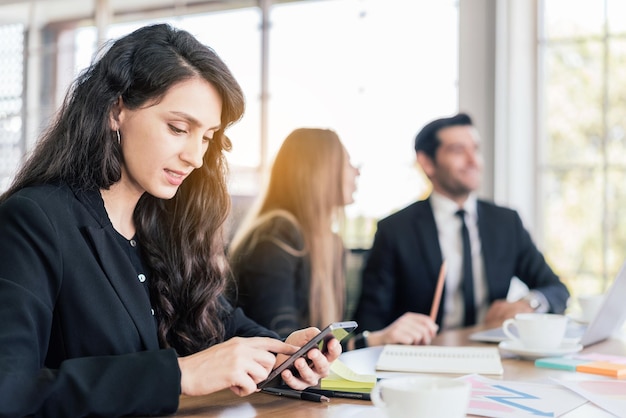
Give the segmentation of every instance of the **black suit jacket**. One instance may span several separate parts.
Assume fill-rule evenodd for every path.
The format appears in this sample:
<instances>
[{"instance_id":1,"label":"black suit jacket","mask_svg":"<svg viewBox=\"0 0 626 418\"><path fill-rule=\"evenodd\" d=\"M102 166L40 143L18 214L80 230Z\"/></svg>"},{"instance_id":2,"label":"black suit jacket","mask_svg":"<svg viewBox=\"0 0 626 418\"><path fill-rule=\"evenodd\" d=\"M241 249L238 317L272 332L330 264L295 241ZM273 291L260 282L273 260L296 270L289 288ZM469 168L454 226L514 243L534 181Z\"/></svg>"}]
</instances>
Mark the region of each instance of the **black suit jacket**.
<instances>
[{"instance_id":1,"label":"black suit jacket","mask_svg":"<svg viewBox=\"0 0 626 418\"><path fill-rule=\"evenodd\" d=\"M160 349L150 300L127 254L119 243L98 192L76 193L62 184L23 189L0 205L0 416L54 416L65 417L169 414L177 410L180 393L180 373L174 349ZM276 335L253 323L238 310L226 319L227 338L233 335Z\"/></svg>"},{"instance_id":2,"label":"black suit jacket","mask_svg":"<svg viewBox=\"0 0 626 418\"><path fill-rule=\"evenodd\" d=\"M384 328L406 312L429 314L442 258L434 216L429 199L415 203L384 219L379 222L373 245L370 251L363 271L361 294L355 316L361 330L378 330ZM533 289L541 291L549 301L551 312L561 313L565 310L569 292L547 264L525 229L517 212L480 200L477 204L478 226L483 255L489 302L506 298L511 278L515 275ZM444 298L442 299L436 321L441 327L444 308Z\"/></svg>"},{"instance_id":3,"label":"black suit jacket","mask_svg":"<svg viewBox=\"0 0 626 418\"><path fill-rule=\"evenodd\" d=\"M311 326L309 319L310 269L310 256L304 252L304 239L298 227L284 217L276 216L259 226L262 232L257 231L263 238L252 248L248 248L235 259L231 259L231 266L234 276L236 287L231 296L232 305L241 307L252 320L278 333L283 339L295 330ZM304 253L301 255L292 254L280 247L277 242Z\"/></svg>"}]
</instances>

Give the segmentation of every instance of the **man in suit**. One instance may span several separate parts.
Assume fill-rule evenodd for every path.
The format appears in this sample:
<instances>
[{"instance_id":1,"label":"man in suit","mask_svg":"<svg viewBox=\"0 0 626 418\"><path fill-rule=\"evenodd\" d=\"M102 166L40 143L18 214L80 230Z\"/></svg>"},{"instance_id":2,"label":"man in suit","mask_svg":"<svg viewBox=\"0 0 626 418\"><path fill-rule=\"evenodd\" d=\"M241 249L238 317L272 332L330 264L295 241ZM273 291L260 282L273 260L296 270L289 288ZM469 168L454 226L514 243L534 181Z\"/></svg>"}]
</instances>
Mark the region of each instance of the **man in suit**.
<instances>
[{"instance_id":1,"label":"man in suit","mask_svg":"<svg viewBox=\"0 0 626 418\"><path fill-rule=\"evenodd\" d=\"M532 241L517 212L477 198L475 192L479 186L482 168L479 136L468 114L459 114L430 122L418 134L415 141L417 159L433 186L433 193L425 200L416 202L380 221L363 273L361 294L355 316L361 330L366 330L352 340L349 347L353 348L390 343L411 344L429 344L439 328L448 329L482 323L499 324L504 320L522 312L541 312L564 313L569 295L568 290L551 269ZM435 323L429 317L439 271L444 259L447 267L442 298ZM506 299L512 277L517 277L531 289L523 299L511 302Z\"/></svg>"}]
</instances>

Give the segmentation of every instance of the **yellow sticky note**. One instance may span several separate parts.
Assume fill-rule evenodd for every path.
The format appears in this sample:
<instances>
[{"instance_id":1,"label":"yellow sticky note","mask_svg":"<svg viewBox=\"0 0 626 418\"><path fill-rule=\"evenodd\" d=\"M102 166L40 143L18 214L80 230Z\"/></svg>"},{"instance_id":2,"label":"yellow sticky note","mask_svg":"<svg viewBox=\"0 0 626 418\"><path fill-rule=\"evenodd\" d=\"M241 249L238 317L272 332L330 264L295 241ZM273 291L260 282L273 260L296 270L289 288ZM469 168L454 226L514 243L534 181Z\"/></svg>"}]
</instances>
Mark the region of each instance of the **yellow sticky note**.
<instances>
[{"instance_id":1,"label":"yellow sticky note","mask_svg":"<svg viewBox=\"0 0 626 418\"><path fill-rule=\"evenodd\" d=\"M336 360L331 364L329 376L322 379L321 384L321 388L364 389L372 389L376 382L376 375L362 374L357 373L339 360Z\"/></svg>"}]
</instances>

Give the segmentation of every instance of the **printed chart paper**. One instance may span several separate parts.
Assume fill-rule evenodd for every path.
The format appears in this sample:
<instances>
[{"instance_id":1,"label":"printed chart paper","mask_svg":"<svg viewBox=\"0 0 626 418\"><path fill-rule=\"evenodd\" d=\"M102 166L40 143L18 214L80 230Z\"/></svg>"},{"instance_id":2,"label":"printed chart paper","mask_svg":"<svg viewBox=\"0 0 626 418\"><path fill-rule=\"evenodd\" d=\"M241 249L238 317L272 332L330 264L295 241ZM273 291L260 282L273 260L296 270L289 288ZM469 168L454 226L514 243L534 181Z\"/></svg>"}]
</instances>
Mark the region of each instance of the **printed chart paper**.
<instances>
[{"instance_id":1,"label":"printed chart paper","mask_svg":"<svg viewBox=\"0 0 626 418\"><path fill-rule=\"evenodd\" d=\"M527 383L529 382L495 380L486 378L479 375L468 375L459 379L470 382L472 391L468 410L468 414L497 418L524 417L558 417L586 403L587 400L568 389L557 384Z\"/></svg>"}]
</instances>

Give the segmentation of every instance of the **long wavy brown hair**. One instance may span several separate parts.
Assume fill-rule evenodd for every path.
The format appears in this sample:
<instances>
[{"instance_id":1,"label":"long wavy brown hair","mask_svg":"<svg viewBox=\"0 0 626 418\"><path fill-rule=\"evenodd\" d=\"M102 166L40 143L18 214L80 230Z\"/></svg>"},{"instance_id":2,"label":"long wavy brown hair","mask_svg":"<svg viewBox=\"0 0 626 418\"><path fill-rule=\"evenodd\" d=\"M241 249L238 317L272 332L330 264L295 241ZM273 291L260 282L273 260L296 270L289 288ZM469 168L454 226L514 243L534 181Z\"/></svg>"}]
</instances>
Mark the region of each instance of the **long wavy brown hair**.
<instances>
[{"instance_id":1,"label":"long wavy brown hair","mask_svg":"<svg viewBox=\"0 0 626 418\"><path fill-rule=\"evenodd\" d=\"M185 31L163 24L144 27L116 41L100 53L99 58L77 78L68 93L56 119L44 134L6 192L0 197L0 201L26 186L62 181L79 190L96 190L107 189L121 179L122 153L114 132L109 127L109 114L120 97L128 108L136 109L157 101L174 85L190 78L201 77L216 88L222 100L221 129L215 134L203 159L203 165L188 177L171 200L163 200L144 193L134 211L137 236L141 240L145 258L152 272L151 291L158 321L158 336L162 346L176 348L180 354L192 353L224 339L222 294L224 290L226 265L223 245L222 226L228 214L230 202L225 179L227 167L222 152L232 147L223 130L242 117L244 106L244 97L240 87L227 67L214 51Z\"/></svg>"},{"instance_id":2,"label":"long wavy brown hair","mask_svg":"<svg viewBox=\"0 0 626 418\"><path fill-rule=\"evenodd\" d=\"M234 261L265 239L271 241L290 254L310 257L311 273L309 300L309 324L322 328L334 321L342 319L345 300L345 277L343 261L344 248L341 239L333 230L333 222L343 222L344 195L343 190L343 174L346 152L337 134L333 130L312 128L301 128L295 130L286 137L274 160L267 185L253 209L243 222L234 237L229 250L229 258ZM301 232L305 243L305 249L294 248L274 237L267 237L262 234L262 225L276 217L282 217L293 223Z\"/></svg>"}]
</instances>

